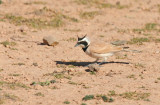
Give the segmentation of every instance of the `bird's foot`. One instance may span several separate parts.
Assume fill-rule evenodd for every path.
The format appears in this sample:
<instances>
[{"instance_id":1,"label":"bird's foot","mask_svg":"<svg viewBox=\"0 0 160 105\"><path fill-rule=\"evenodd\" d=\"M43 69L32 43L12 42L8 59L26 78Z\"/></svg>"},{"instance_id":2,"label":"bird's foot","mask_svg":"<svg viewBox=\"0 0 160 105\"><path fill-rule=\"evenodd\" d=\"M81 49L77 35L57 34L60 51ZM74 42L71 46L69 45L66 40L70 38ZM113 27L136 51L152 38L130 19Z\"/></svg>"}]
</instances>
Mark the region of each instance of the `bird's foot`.
<instances>
[{"instance_id":1,"label":"bird's foot","mask_svg":"<svg viewBox=\"0 0 160 105\"><path fill-rule=\"evenodd\" d=\"M96 63L100 65L101 65L105 63L106 62L99 62L101 63Z\"/></svg>"}]
</instances>

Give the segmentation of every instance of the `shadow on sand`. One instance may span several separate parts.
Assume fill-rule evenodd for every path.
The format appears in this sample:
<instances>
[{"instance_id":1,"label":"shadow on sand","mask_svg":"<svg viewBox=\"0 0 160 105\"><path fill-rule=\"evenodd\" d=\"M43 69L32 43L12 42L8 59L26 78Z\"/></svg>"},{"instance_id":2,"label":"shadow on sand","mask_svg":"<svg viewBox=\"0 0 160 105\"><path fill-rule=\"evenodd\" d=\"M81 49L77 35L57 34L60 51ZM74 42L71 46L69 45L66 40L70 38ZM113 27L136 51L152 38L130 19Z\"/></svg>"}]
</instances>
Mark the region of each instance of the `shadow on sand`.
<instances>
[{"instance_id":1,"label":"shadow on sand","mask_svg":"<svg viewBox=\"0 0 160 105\"><path fill-rule=\"evenodd\" d=\"M90 64L93 64L95 62L65 62L59 61L55 61L57 65L58 64L70 65L77 66L86 66ZM129 64L129 62L116 62L112 61L110 62L105 62L101 64L101 65L113 63L124 64ZM99 62L98 61L98 63L99 63Z\"/></svg>"}]
</instances>

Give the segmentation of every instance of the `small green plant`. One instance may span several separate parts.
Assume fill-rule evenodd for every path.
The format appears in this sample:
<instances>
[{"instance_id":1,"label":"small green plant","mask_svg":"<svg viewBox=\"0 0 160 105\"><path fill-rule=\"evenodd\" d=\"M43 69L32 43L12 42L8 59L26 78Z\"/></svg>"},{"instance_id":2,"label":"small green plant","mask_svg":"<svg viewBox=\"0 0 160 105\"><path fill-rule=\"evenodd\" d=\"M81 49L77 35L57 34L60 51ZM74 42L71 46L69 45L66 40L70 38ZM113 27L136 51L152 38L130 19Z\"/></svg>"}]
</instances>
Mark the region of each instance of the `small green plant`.
<instances>
[{"instance_id":1,"label":"small green plant","mask_svg":"<svg viewBox=\"0 0 160 105\"><path fill-rule=\"evenodd\" d=\"M50 83L56 83L56 81L54 80L50 80Z\"/></svg>"},{"instance_id":2,"label":"small green plant","mask_svg":"<svg viewBox=\"0 0 160 105\"><path fill-rule=\"evenodd\" d=\"M20 74L9 74L9 76L20 76Z\"/></svg>"},{"instance_id":3,"label":"small green plant","mask_svg":"<svg viewBox=\"0 0 160 105\"><path fill-rule=\"evenodd\" d=\"M138 63L134 64L134 67L137 68L144 68L145 67L144 64Z\"/></svg>"},{"instance_id":4,"label":"small green plant","mask_svg":"<svg viewBox=\"0 0 160 105\"><path fill-rule=\"evenodd\" d=\"M115 91L114 90L110 90L112 91L109 91L108 96L116 96L117 95Z\"/></svg>"},{"instance_id":5,"label":"small green plant","mask_svg":"<svg viewBox=\"0 0 160 105\"><path fill-rule=\"evenodd\" d=\"M108 102L113 102L115 100L113 98L109 98Z\"/></svg>"},{"instance_id":6,"label":"small green plant","mask_svg":"<svg viewBox=\"0 0 160 105\"><path fill-rule=\"evenodd\" d=\"M146 31L144 30L146 29L133 29L132 31L135 33L139 33L140 34Z\"/></svg>"},{"instance_id":7,"label":"small green plant","mask_svg":"<svg viewBox=\"0 0 160 105\"><path fill-rule=\"evenodd\" d=\"M3 41L4 42L0 42L0 44L1 44L5 47L11 46L15 46L17 44L15 42Z\"/></svg>"},{"instance_id":8,"label":"small green plant","mask_svg":"<svg viewBox=\"0 0 160 105\"><path fill-rule=\"evenodd\" d=\"M116 5L104 2L103 0L76 0L74 1L78 4L86 5L99 8L117 8L118 9L129 8L129 6L127 5L120 5L120 3L116 4Z\"/></svg>"},{"instance_id":9,"label":"small green plant","mask_svg":"<svg viewBox=\"0 0 160 105\"><path fill-rule=\"evenodd\" d=\"M4 71L2 70L4 69L0 69L0 72Z\"/></svg>"},{"instance_id":10,"label":"small green plant","mask_svg":"<svg viewBox=\"0 0 160 105\"><path fill-rule=\"evenodd\" d=\"M157 80L160 80L160 77L158 77Z\"/></svg>"},{"instance_id":11,"label":"small green plant","mask_svg":"<svg viewBox=\"0 0 160 105\"><path fill-rule=\"evenodd\" d=\"M42 86L46 86L50 85L50 81L45 81L47 82L40 82L38 83Z\"/></svg>"},{"instance_id":12,"label":"small green plant","mask_svg":"<svg viewBox=\"0 0 160 105\"><path fill-rule=\"evenodd\" d=\"M103 101L106 102L108 101L108 96L107 98L104 94L103 96L101 96Z\"/></svg>"},{"instance_id":13,"label":"small green plant","mask_svg":"<svg viewBox=\"0 0 160 105\"><path fill-rule=\"evenodd\" d=\"M11 65L18 65L21 66L26 64L24 63L18 62L20 63L14 63Z\"/></svg>"},{"instance_id":14,"label":"small green plant","mask_svg":"<svg viewBox=\"0 0 160 105\"><path fill-rule=\"evenodd\" d=\"M127 54L126 54L122 56L116 56L116 59L126 59L127 58Z\"/></svg>"},{"instance_id":15,"label":"small green plant","mask_svg":"<svg viewBox=\"0 0 160 105\"><path fill-rule=\"evenodd\" d=\"M39 82L33 82L29 85L34 85L38 84L42 86L47 86L51 84L56 83L56 81L54 80L49 80L51 81Z\"/></svg>"},{"instance_id":16,"label":"small green plant","mask_svg":"<svg viewBox=\"0 0 160 105\"><path fill-rule=\"evenodd\" d=\"M92 75L96 75L96 71L90 71L91 76Z\"/></svg>"},{"instance_id":17,"label":"small green plant","mask_svg":"<svg viewBox=\"0 0 160 105\"><path fill-rule=\"evenodd\" d=\"M66 104L70 104L70 102L69 101L65 101L62 103Z\"/></svg>"},{"instance_id":18,"label":"small green plant","mask_svg":"<svg viewBox=\"0 0 160 105\"><path fill-rule=\"evenodd\" d=\"M99 94L101 95L97 95L96 98L96 99L100 100L101 99L105 102L113 102L114 100L114 99L110 97L109 99L106 95Z\"/></svg>"},{"instance_id":19,"label":"small green plant","mask_svg":"<svg viewBox=\"0 0 160 105\"><path fill-rule=\"evenodd\" d=\"M50 88L52 89L60 89L58 87L54 86L52 87Z\"/></svg>"},{"instance_id":20,"label":"small green plant","mask_svg":"<svg viewBox=\"0 0 160 105\"><path fill-rule=\"evenodd\" d=\"M155 23L147 23L145 26L145 29L148 31L157 29L156 28L157 24Z\"/></svg>"},{"instance_id":21,"label":"small green plant","mask_svg":"<svg viewBox=\"0 0 160 105\"><path fill-rule=\"evenodd\" d=\"M85 101L94 99L94 95L87 95L81 99Z\"/></svg>"},{"instance_id":22,"label":"small green plant","mask_svg":"<svg viewBox=\"0 0 160 105\"><path fill-rule=\"evenodd\" d=\"M82 103L81 105L88 105L86 103Z\"/></svg>"},{"instance_id":23,"label":"small green plant","mask_svg":"<svg viewBox=\"0 0 160 105\"><path fill-rule=\"evenodd\" d=\"M136 75L132 74L128 76L126 77L128 78L135 78L135 76Z\"/></svg>"},{"instance_id":24,"label":"small green plant","mask_svg":"<svg viewBox=\"0 0 160 105\"><path fill-rule=\"evenodd\" d=\"M154 40L156 41L154 42L160 43L160 38L158 38Z\"/></svg>"},{"instance_id":25,"label":"small green plant","mask_svg":"<svg viewBox=\"0 0 160 105\"><path fill-rule=\"evenodd\" d=\"M99 37L103 38L105 36L103 35L99 35Z\"/></svg>"},{"instance_id":26,"label":"small green plant","mask_svg":"<svg viewBox=\"0 0 160 105\"><path fill-rule=\"evenodd\" d=\"M141 79L145 79L144 78L142 74L139 74L139 76Z\"/></svg>"},{"instance_id":27,"label":"small green plant","mask_svg":"<svg viewBox=\"0 0 160 105\"><path fill-rule=\"evenodd\" d=\"M33 63L34 66L38 66L38 63Z\"/></svg>"},{"instance_id":28,"label":"small green plant","mask_svg":"<svg viewBox=\"0 0 160 105\"><path fill-rule=\"evenodd\" d=\"M9 48L12 50L19 50L16 48Z\"/></svg>"},{"instance_id":29,"label":"small green plant","mask_svg":"<svg viewBox=\"0 0 160 105\"><path fill-rule=\"evenodd\" d=\"M158 6L158 10L160 14L160 4L156 5Z\"/></svg>"},{"instance_id":30,"label":"small green plant","mask_svg":"<svg viewBox=\"0 0 160 105\"><path fill-rule=\"evenodd\" d=\"M36 85L36 82L33 82L29 85Z\"/></svg>"},{"instance_id":31,"label":"small green plant","mask_svg":"<svg viewBox=\"0 0 160 105\"><path fill-rule=\"evenodd\" d=\"M43 96L45 95L40 92L34 94L37 96L40 96L45 97Z\"/></svg>"},{"instance_id":32,"label":"small green plant","mask_svg":"<svg viewBox=\"0 0 160 105\"><path fill-rule=\"evenodd\" d=\"M0 0L0 4L2 4L2 0Z\"/></svg>"},{"instance_id":33,"label":"small green plant","mask_svg":"<svg viewBox=\"0 0 160 105\"><path fill-rule=\"evenodd\" d=\"M73 78L71 76L63 74L65 73L63 72L54 72L52 73L48 73L43 76L53 76L57 79L61 79L65 78L71 80Z\"/></svg>"},{"instance_id":34,"label":"small green plant","mask_svg":"<svg viewBox=\"0 0 160 105\"><path fill-rule=\"evenodd\" d=\"M113 102L114 100L114 99L110 97L109 99L106 95L102 95L101 97L104 102Z\"/></svg>"},{"instance_id":35,"label":"small green plant","mask_svg":"<svg viewBox=\"0 0 160 105\"><path fill-rule=\"evenodd\" d=\"M77 85L77 83L70 81L68 81L68 83L73 85Z\"/></svg>"},{"instance_id":36,"label":"small green plant","mask_svg":"<svg viewBox=\"0 0 160 105\"><path fill-rule=\"evenodd\" d=\"M123 98L137 100L143 100L148 99L148 98L150 95L150 93L146 93L136 92L126 92L119 95L123 97Z\"/></svg>"},{"instance_id":37,"label":"small green plant","mask_svg":"<svg viewBox=\"0 0 160 105\"><path fill-rule=\"evenodd\" d=\"M58 73L54 74L54 76L55 78L60 79L64 78L64 74L62 73Z\"/></svg>"},{"instance_id":38,"label":"small green plant","mask_svg":"<svg viewBox=\"0 0 160 105\"><path fill-rule=\"evenodd\" d=\"M70 37L70 38L65 41L72 42L77 41L76 38ZM75 66L71 65L69 66L73 66L73 67Z\"/></svg>"}]
</instances>

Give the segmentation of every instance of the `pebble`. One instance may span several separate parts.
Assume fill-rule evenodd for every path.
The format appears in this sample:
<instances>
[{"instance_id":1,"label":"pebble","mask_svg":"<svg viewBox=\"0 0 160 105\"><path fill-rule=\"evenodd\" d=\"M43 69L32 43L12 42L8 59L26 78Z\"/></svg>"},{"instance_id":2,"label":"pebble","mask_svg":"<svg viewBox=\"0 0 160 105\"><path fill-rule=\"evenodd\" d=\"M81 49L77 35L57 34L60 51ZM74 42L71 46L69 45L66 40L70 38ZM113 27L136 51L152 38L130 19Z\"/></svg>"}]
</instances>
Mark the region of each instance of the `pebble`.
<instances>
[{"instance_id":1,"label":"pebble","mask_svg":"<svg viewBox=\"0 0 160 105\"><path fill-rule=\"evenodd\" d=\"M96 72L100 70L100 65L96 63L94 64L89 64L88 67L90 71L96 71Z\"/></svg>"},{"instance_id":2,"label":"pebble","mask_svg":"<svg viewBox=\"0 0 160 105\"><path fill-rule=\"evenodd\" d=\"M43 43L49 46L55 46L60 43L52 36L46 36L44 37L43 38Z\"/></svg>"}]
</instances>

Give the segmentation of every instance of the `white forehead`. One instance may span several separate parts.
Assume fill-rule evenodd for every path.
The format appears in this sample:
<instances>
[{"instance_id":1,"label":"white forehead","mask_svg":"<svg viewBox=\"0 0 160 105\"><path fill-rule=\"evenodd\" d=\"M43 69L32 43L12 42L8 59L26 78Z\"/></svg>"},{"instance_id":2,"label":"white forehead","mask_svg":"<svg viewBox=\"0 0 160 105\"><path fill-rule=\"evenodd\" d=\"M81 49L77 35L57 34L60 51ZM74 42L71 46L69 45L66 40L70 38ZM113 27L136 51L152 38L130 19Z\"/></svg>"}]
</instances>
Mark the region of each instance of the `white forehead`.
<instances>
[{"instance_id":1,"label":"white forehead","mask_svg":"<svg viewBox=\"0 0 160 105\"><path fill-rule=\"evenodd\" d=\"M81 40L77 42L79 42L83 41L90 42L89 38L87 37L86 37Z\"/></svg>"}]
</instances>

